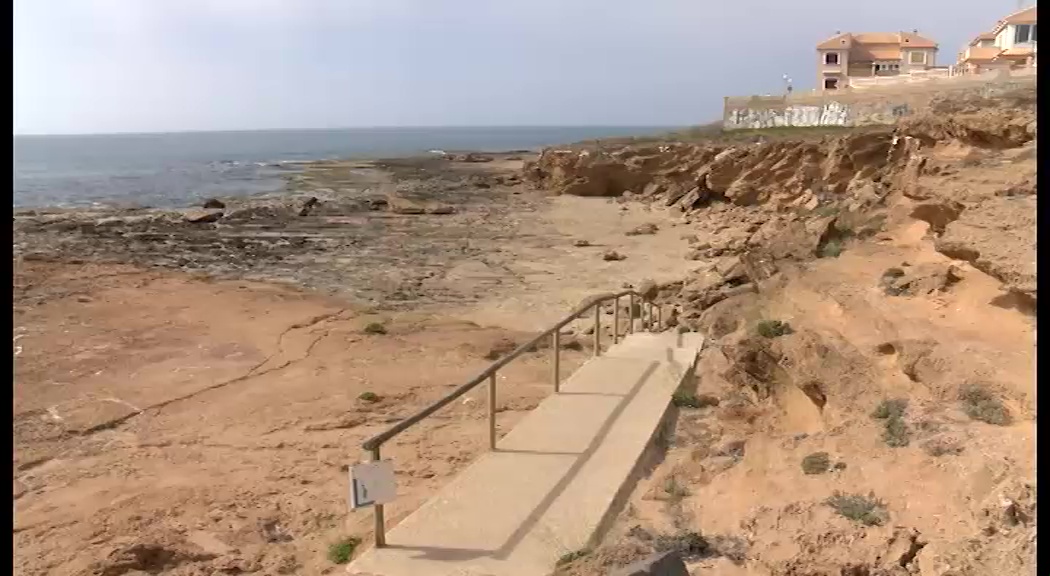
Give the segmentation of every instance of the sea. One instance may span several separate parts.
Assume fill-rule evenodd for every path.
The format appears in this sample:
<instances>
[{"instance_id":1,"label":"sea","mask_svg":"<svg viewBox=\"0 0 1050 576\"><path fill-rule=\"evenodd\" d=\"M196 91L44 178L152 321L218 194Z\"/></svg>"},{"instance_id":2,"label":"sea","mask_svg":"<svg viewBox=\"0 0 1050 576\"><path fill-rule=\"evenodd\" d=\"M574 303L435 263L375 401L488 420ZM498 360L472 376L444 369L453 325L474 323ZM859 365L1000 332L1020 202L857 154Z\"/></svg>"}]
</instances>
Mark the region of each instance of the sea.
<instances>
[{"instance_id":1,"label":"sea","mask_svg":"<svg viewBox=\"0 0 1050 576\"><path fill-rule=\"evenodd\" d=\"M193 205L205 198L254 195L281 190L284 175L306 161L341 159L370 159L456 151L496 151L528 150L598 138L648 135L669 131L671 127L586 127L386 128L158 133L98 135L14 135L14 182L13 203L15 208L116 206L172 208Z\"/></svg>"}]
</instances>

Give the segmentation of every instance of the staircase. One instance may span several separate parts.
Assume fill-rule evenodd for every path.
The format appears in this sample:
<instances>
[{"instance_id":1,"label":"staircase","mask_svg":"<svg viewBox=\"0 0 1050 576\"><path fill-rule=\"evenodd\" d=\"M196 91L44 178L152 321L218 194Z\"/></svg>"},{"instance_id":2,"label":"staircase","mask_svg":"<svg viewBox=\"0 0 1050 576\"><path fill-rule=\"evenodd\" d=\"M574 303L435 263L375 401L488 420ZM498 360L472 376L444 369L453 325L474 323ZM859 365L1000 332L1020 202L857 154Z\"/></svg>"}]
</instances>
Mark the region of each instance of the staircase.
<instances>
[{"instance_id":1,"label":"staircase","mask_svg":"<svg viewBox=\"0 0 1050 576\"><path fill-rule=\"evenodd\" d=\"M594 545L619 511L645 462L669 410L673 392L692 374L704 340L702 334L632 333L587 362L498 442L494 450L482 455L424 505L386 533L386 546L368 550L347 567L350 574L388 576L543 576L550 573L561 556Z\"/></svg>"}]
</instances>

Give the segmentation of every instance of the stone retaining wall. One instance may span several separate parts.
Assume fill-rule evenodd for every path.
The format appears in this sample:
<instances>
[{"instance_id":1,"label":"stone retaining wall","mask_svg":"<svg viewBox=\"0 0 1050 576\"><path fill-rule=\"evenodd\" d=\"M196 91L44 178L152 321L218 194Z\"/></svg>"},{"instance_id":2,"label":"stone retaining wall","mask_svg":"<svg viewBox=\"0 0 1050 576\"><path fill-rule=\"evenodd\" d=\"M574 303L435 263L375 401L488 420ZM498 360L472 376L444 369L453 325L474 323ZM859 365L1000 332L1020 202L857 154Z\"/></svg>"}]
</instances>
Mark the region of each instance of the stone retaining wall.
<instances>
[{"instance_id":1,"label":"stone retaining wall","mask_svg":"<svg viewBox=\"0 0 1050 576\"><path fill-rule=\"evenodd\" d=\"M757 129L781 127L854 126L892 124L900 117L920 112L935 98L950 93L955 94L969 92L986 96L992 96L1024 87L1035 87L1036 79L1034 72L1015 73L1002 71L978 76L967 76L867 89L772 96L725 97L723 124L725 130Z\"/></svg>"}]
</instances>

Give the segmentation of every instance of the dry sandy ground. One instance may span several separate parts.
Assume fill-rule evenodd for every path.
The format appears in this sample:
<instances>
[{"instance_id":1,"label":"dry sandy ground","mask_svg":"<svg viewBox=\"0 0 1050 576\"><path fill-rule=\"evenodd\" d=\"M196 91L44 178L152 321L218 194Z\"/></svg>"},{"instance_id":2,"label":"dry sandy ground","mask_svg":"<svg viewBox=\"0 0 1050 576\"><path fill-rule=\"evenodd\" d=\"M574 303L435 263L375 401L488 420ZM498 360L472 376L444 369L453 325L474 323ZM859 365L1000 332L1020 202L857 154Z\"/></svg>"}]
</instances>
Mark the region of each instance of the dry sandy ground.
<instances>
[{"instance_id":1,"label":"dry sandy ground","mask_svg":"<svg viewBox=\"0 0 1050 576\"><path fill-rule=\"evenodd\" d=\"M649 553L660 536L702 534L708 546L690 559L691 573L733 576L932 575L1032 574L1035 549L1035 319L1030 310L1011 305L1000 282L972 266L938 253L928 223L910 219L913 203L901 197L891 213L886 232L867 242L849 244L839 257L820 259L787 269L760 285L760 292L719 302L704 319L707 325L737 326L724 334L714 333L698 367L699 392L721 400L715 407L683 409L669 438L666 459L637 486L618 522L601 547L558 571L579 576L605 573ZM888 295L880 280L887 269L946 269L953 265L962 278L942 291L900 296ZM1013 178L1008 169L981 167L926 182L937 189L990 195ZM879 526L865 526L837 514L825 501L836 492L873 497L884 505L888 518ZM1006 425L992 425L970 417L959 392L969 384L981 384L1004 403L1013 420ZM907 446L891 447L883 438L884 422L870 416L882 400L907 398L905 422L911 438ZM742 353L758 322L773 319L789 322L795 331ZM801 464L805 456L824 451L835 467L823 474L806 474ZM741 367L761 376L766 369L768 389L748 390L738 372ZM1011 172L1035 169L1027 163ZM777 356L763 363L767 351Z\"/></svg>"},{"instance_id":2,"label":"dry sandy ground","mask_svg":"<svg viewBox=\"0 0 1050 576\"><path fill-rule=\"evenodd\" d=\"M214 281L180 272L115 265L24 262L15 264L15 567L20 574L204 574L249 572L319 574L335 569L325 556L329 544L344 536L369 537L371 515L347 512L346 465L359 459L359 442L443 395L487 366L486 354L510 341L520 343L590 295L645 278L671 278L695 264L682 258L687 246L672 227L647 236L624 237L626 227L657 219L644 208L576 198L558 198L518 223L550 239L546 244L506 245L481 270L465 264L451 271L478 283L481 305L454 308L446 314L399 312L373 313L332 297L272 284L230 280ZM486 427L482 387L385 447L385 455L396 461L400 498L386 512L390 526L416 507L484 448ZM502 432L550 392L549 349L513 362L500 376L499 427ZM563 377L589 355L587 348L562 351ZM613 246L629 259L606 263L599 253ZM386 335L365 334L364 325L382 321ZM485 288L483 279L500 274L499 290ZM377 403L358 399L365 391L380 395ZM573 248L575 238L585 238L596 246Z\"/></svg>"}]
</instances>

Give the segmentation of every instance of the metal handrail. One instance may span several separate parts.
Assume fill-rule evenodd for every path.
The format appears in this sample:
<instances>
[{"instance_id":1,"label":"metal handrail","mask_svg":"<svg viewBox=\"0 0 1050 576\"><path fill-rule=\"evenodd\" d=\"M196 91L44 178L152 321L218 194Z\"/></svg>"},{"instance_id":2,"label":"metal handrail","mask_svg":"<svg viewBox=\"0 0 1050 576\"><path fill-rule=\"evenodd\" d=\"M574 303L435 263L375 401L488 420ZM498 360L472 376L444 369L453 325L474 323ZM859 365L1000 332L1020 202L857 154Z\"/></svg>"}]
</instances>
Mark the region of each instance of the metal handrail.
<instances>
[{"instance_id":1,"label":"metal handrail","mask_svg":"<svg viewBox=\"0 0 1050 576\"><path fill-rule=\"evenodd\" d=\"M618 292L602 294L591 297L554 325L493 363L475 377L440 399L382 432L366 440L362 445L372 461L379 461L381 457L380 449L383 444L457 399L487 380L489 384L488 394L489 450L496 450L496 375L499 370L526 352L532 351L542 339L552 337L552 379L555 393L559 392L560 380L560 332L563 327L584 315L589 309L594 308L594 356L601 356L601 305L610 300L614 300L613 327L612 339L614 344L619 341L619 299L625 296L629 296L628 311L629 320L626 333L634 333L634 315L635 297L639 298L642 304L638 316L642 321L642 328L651 332L654 326L659 327L662 322L662 307L632 288ZM374 507L375 525L375 547L385 547L385 527L383 506L377 503ZM649 314L646 318L646 304Z\"/></svg>"}]
</instances>

